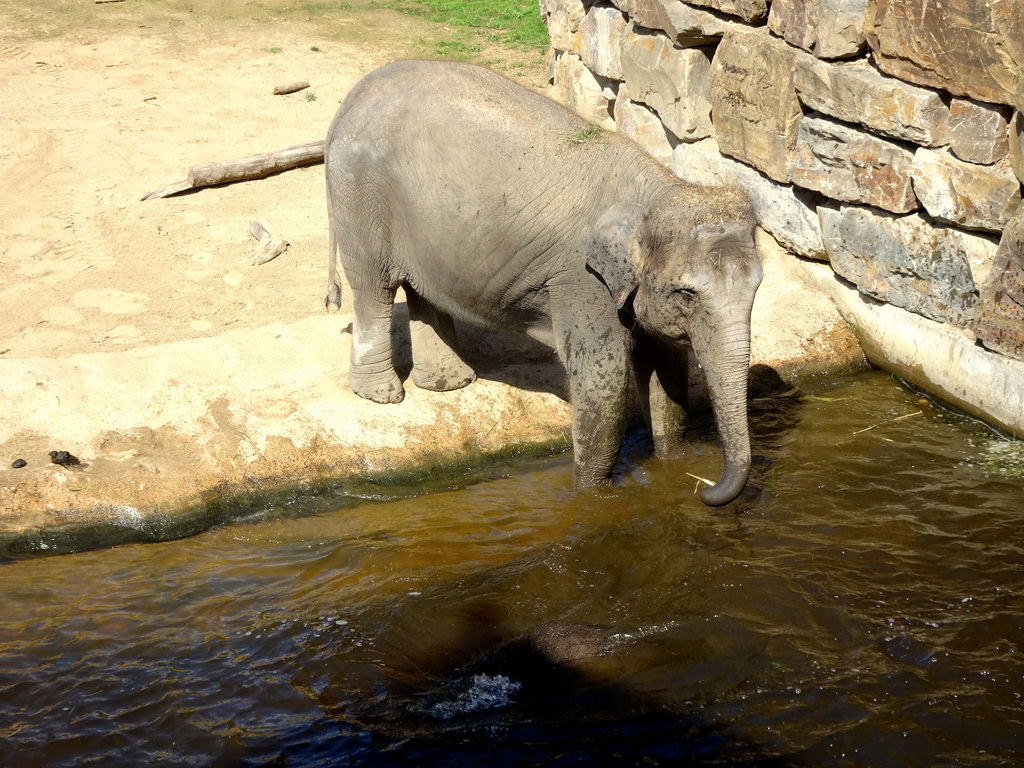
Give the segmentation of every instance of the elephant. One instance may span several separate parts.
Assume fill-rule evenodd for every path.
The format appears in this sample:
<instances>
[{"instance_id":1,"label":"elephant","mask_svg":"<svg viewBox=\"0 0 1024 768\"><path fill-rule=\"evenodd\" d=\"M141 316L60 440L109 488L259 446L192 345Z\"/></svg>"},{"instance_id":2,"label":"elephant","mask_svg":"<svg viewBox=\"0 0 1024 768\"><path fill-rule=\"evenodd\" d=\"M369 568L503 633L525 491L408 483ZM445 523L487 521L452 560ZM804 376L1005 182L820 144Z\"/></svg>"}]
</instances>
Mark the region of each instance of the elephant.
<instances>
[{"instance_id":1,"label":"elephant","mask_svg":"<svg viewBox=\"0 0 1024 768\"><path fill-rule=\"evenodd\" d=\"M341 104L325 139L325 166L330 234L330 271L326 305L340 308L339 257L352 295L354 313L349 386L360 396L381 403L400 403L405 393L392 361L391 318L398 287L407 297L413 350L413 382L420 388L441 392L470 385L476 374L458 353L454 321L528 334L554 348L567 373L576 484L580 487L610 484L624 436L630 386L635 388L658 455L682 451L688 380L688 348L705 374L723 450L724 466L719 482L704 488L700 498L711 507L730 503L744 490L751 468L746 396L752 302L763 273L754 240L755 223L749 196L739 188L694 186L678 178L628 138L598 128L552 100L487 69L461 62L401 61L381 67L358 82Z\"/></svg>"}]
</instances>

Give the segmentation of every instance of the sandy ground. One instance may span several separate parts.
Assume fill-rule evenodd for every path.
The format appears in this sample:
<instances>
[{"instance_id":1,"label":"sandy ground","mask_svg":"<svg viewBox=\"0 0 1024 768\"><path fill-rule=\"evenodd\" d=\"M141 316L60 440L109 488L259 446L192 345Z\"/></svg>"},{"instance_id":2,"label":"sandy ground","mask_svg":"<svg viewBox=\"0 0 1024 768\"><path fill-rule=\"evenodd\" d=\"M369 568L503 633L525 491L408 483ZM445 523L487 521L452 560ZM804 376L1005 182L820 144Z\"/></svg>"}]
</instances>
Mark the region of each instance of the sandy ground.
<instances>
[{"instance_id":1,"label":"sandy ground","mask_svg":"<svg viewBox=\"0 0 1024 768\"><path fill-rule=\"evenodd\" d=\"M0 355L7 358L66 355L133 348L306 318L322 309L327 230L321 165L265 179L142 204L146 192L183 178L191 164L228 160L322 139L341 98L362 75L391 60L430 52L415 41L438 34L433 24L397 13L369 10L352 18L353 27L370 18L379 29L371 38L365 25L331 40L312 36L317 26L288 19L275 23L183 13L150 18L135 10L152 4L132 2L86 8L94 15L121 15L118 25L64 33L55 39L21 41L4 26L0 46L0 149L2 257L0 264ZM255 245L246 228L253 216L293 243L286 255L260 268L246 267L245 257ZM310 89L285 96L272 96L273 86L297 80L309 81ZM534 85L543 81L543 62L539 61L523 80ZM245 7L254 3L230 2L221 5Z\"/></svg>"},{"instance_id":2,"label":"sandy ground","mask_svg":"<svg viewBox=\"0 0 1024 768\"><path fill-rule=\"evenodd\" d=\"M38 535L42 547L48 531L109 520L128 528L199 505L215 506L246 488L392 469L520 444L564 440L569 415L548 353L481 334L469 339L482 380L458 393L438 394L411 390L404 404L391 409L360 401L346 387L348 303L340 314L325 314L327 232L322 165L266 178L142 203L145 193L183 178L191 164L232 159L321 139L343 95L361 76L390 60L431 54L423 42L450 34L438 25L363 3L332 14L313 4L284 15L273 2L76 3L52 0L31 4L0 0L0 389L5 401L0 417L0 536ZM788 332L792 349L778 356L844 364L857 353L828 305ZM256 245L247 228L253 217L292 243L288 252L255 268L244 260ZM544 58L520 53L513 73L531 87L544 87ZM49 464L49 450L74 452L84 466L68 469ZM271 95L275 85L307 79L310 89L284 96ZM808 291L797 276L784 291ZM10 468L21 457L29 466Z\"/></svg>"}]
</instances>

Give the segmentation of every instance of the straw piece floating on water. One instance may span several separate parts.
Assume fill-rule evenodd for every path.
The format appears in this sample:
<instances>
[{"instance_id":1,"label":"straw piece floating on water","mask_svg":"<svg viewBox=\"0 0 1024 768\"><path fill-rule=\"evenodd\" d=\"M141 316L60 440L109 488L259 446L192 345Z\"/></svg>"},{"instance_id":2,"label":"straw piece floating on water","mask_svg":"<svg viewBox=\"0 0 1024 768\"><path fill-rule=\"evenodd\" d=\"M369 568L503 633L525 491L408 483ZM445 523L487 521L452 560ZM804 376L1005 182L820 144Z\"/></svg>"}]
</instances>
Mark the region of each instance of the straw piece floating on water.
<instances>
[{"instance_id":1,"label":"straw piece floating on water","mask_svg":"<svg viewBox=\"0 0 1024 768\"><path fill-rule=\"evenodd\" d=\"M922 415L925 411L918 411L913 413L907 414L884 421L879 423L854 432L853 434L856 435L876 428L888 424L893 423L916 416Z\"/></svg>"},{"instance_id":2,"label":"straw piece floating on water","mask_svg":"<svg viewBox=\"0 0 1024 768\"><path fill-rule=\"evenodd\" d=\"M695 495L699 489L700 483L703 483L709 486L713 486L715 483L708 479L686 472L685 474L690 477L698 481L695 485L694 491Z\"/></svg>"}]
</instances>

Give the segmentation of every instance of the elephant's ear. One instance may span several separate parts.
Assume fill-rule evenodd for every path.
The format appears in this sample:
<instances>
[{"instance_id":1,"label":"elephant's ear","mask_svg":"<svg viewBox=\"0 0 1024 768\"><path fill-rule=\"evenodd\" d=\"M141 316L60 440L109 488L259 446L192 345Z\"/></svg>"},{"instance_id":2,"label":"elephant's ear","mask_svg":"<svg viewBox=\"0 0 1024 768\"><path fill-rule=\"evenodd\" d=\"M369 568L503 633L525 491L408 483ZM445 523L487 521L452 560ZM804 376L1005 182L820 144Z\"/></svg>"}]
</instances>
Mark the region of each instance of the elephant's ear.
<instances>
[{"instance_id":1,"label":"elephant's ear","mask_svg":"<svg viewBox=\"0 0 1024 768\"><path fill-rule=\"evenodd\" d=\"M585 260L588 267L600 277L607 287L617 307L621 309L637 285L636 244L639 224L646 213L641 206L633 204L624 204L611 207L600 218L590 233L585 246Z\"/></svg>"}]
</instances>

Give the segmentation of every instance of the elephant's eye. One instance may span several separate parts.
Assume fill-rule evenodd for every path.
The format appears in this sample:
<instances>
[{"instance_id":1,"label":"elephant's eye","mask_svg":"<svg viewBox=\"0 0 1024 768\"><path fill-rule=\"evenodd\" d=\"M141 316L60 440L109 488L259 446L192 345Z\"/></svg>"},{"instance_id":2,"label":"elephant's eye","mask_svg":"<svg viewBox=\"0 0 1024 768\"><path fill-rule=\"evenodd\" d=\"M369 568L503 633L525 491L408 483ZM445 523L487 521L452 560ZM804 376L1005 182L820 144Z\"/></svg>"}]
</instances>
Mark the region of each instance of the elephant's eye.
<instances>
[{"instance_id":1,"label":"elephant's eye","mask_svg":"<svg viewBox=\"0 0 1024 768\"><path fill-rule=\"evenodd\" d=\"M680 307L684 311L689 311L696 305L698 298L696 291L686 288L675 288L670 295L670 299Z\"/></svg>"}]
</instances>

